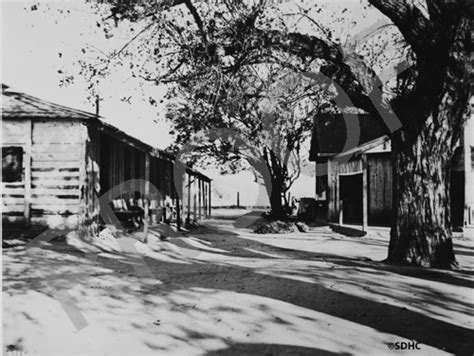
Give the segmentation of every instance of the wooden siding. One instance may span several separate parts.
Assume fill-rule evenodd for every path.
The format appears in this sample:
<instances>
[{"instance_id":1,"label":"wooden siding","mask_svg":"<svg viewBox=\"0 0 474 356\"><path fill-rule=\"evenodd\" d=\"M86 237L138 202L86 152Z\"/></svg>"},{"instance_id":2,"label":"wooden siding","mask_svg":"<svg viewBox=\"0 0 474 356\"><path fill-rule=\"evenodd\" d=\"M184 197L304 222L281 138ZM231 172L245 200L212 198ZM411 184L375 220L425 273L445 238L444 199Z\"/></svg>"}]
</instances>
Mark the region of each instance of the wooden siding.
<instances>
[{"instance_id":1,"label":"wooden siding","mask_svg":"<svg viewBox=\"0 0 474 356\"><path fill-rule=\"evenodd\" d=\"M122 184L127 181L134 179L145 179L145 152L142 151L106 134L100 133L100 156L99 160L100 174L100 195L107 193L112 188L118 187L118 194L125 199L136 198L140 197L138 191L143 191L144 187L136 186L132 187L132 191L126 191Z\"/></svg>"},{"instance_id":2,"label":"wooden siding","mask_svg":"<svg viewBox=\"0 0 474 356\"><path fill-rule=\"evenodd\" d=\"M156 213L158 207L165 207L165 201L171 200L175 210L174 220L184 220L187 216L195 220L207 216L210 211L210 184L205 177L195 172L174 172L174 163L165 156L159 158L153 157L147 149L109 133L104 132L95 125L84 124L79 120L37 119L2 119L3 146L19 146L23 148L23 163L22 182L2 183L3 220L8 221L25 220L29 223L46 225L51 228L80 228L90 235L95 235L99 232L100 218L99 197L113 188L119 186L119 196L126 199L149 198L152 213ZM148 179L155 189L150 189L150 194L144 194L147 185L143 182L127 191L121 184L132 179Z\"/></svg>"},{"instance_id":3,"label":"wooden siding","mask_svg":"<svg viewBox=\"0 0 474 356\"><path fill-rule=\"evenodd\" d=\"M28 223L45 224L51 227L64 228L73 228L77 226L77 219L81 190L80 173L81 169L85 134L83 125L78 121L48 120L32 120L27 119L23 120L2 120L4 146L14 146L18 145L24 147L24 157L23 178L21 183L2 183L3 216L4 220L11 221L20 219L9 219L8 216L18 216L23 214Z\"/></svg>"},{"instance_id":4,"label":"wooden siding","mask_svg":"<svg viewBox=\"0 0 474 356\"><path fill-rule=\"evenodd\" d=\"M392 169L390 157L390 153L379 153L368 155L368 208L369 210L368 217L370 225L381 225L388 226L390 223L390 215L392 207Z\"/></svg>"},{"instance_id":5,"label":"wooden siding","mask_svg":"<svg viewBox=\"0 0 474 356\"><path fill-rule=\"evenodd\" d=\"M340 198L339 185L340 187L339 176L341 175L362 173L363 169L363 160L359 157L348 161L342 161L332 160L328 161L328 185L327 189L328 209L328 220L332 222L338 222L339 218L340 202Z\"/></svg>"},{"instance_id":6,"label":"wooden siding","mask_svg":"<svg viewBox=\"0 0 474 356\"><path fill-rule=\"evenodd\" d=\"M26 119L20 120L10 120L2 118L2 143L4 146L11 145L25 145L27 141L28 131L28 127L30 124L30 120Z\"/></svg>"},{"instance_id":7,"label":"wooden siding","mask_svg":"<svg viewBox=\"0 0 474 356\"><path fill-rule=\"evenodd\" d=\"M51 226L73 228L77 227L80 204L82 182L81 178L84 162L83 158L85 149L84 145L86 134L85 128L80 121L48 120L33 120L32 129L31 170L31 219L37 223L45 223Z\"/></svg>"},{"instance_id":8,"label":"wooden siding","mask_svg":"<svg viewBox=\"0 0 474 356\"><path fill-rule=\"evenodd\" d=\"M44 144L48 145L55 144L81 144L85 142L85 128L82 126L80 121L72 120L60 120L45 119L41 120L33 120L33 134L32 136L34 145L39 144Z\"/></svg>"},{"instance_id":9,"label":"wooden siding","mask_svg":"<svg viewBox=\"0 0 474 356\"><path fill-rule=\"evenodd\" d=\"M382 153L373 153L367 155L367 163L365 164L362 156L347 162L338 162L333 160L328 162L328 187L327 191L328 207L328 219L332 222L339 222L340 212L340 177L346 175L362 173L367 175L366 179L363 183L363 188L366 189L366 198L367 202L364 207L364 199L360 208L367 210L367 221L368 225L379 225L388 226L390 222L390 214L392 206L392 171L390 157L390 153L384 152Z\"/></svg>"}]
</instances>

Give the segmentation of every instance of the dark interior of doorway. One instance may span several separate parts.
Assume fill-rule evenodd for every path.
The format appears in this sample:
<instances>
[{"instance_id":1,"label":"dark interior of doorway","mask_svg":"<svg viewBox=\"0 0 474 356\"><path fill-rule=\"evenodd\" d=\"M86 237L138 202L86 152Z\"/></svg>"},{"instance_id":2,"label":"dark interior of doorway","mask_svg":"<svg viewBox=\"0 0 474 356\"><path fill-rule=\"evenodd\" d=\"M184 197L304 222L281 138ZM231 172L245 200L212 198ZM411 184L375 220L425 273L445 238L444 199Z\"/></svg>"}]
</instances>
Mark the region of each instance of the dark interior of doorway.
<instances>
[{"instance_id":1,"label":"dark interior of doorway","mask_svg":"<svg viewBox=\"0 0 474 356\"><path fill-rule=\"evenodd\" d=\"M340 175L340 199L342 200L343 224L362 225L363 210L362 177L362 173L358 174L346 175Z\"/></svg>"}]
</instances>

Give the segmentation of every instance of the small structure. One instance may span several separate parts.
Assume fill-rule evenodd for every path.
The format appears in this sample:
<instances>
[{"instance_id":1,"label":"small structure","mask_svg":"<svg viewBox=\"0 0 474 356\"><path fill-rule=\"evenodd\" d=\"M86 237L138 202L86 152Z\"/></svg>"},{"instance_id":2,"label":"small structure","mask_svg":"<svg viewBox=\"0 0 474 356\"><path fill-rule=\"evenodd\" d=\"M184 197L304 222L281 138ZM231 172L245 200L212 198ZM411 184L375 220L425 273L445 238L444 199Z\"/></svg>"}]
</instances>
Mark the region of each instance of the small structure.
<instances>
[{"instance_id":1,"label":"small structure","mask_svg":"<svg viewBox=\"0 0 474 356\"><path fill-rule=\"evenodd\" d=\"M106 122L99 116L48 102L29 95L12 91L2 84L2 131L2 219L3 223L18 222L26 224L39 224L54 228L80 228L94 234L103 220L104 203L117 198L141 204L146 216L158 221L170 217L180 225L185 217L196 220L210 214L210 178L189 168L179 169L175 157L140 141Z\"/></svg>"},{"instance_id":2,"label":"small structure","mask_svg":"<svg viewBox=\"0 0 474 356\"><path fill-rule=\"evenodd\" d=\"M392 170L390 141L382 124L366 113L333 115L328 114L319 116L316 120L311 143L310 160L316 161L316 197L321 207L322 215L330 222L342 225L358 225L364 230L370 225L377 226L390 226L392 203ZM464 137L456 152L455 163L452 168L451 210L453 226L466 226L474 223L474 198L471 186L474 186L474 149L473 120L472 116L465 129Z\"/></svg>"},{"instance_id":3,"label":"small structure","mask_svg":"<svg viewBox=\"0 0 474 356\"><path fill-rule=\"evenodd\" d=\"M321 218L341 224L361 225L365 227L369 224L385 224L391 208L391 172L389 144L383 127L369 115L364 113L346 113L344 114L326 114L318 116L316 120L311 143L310 160L316 161L316 198L322 210Z\"/></svg>"}]
</instances>

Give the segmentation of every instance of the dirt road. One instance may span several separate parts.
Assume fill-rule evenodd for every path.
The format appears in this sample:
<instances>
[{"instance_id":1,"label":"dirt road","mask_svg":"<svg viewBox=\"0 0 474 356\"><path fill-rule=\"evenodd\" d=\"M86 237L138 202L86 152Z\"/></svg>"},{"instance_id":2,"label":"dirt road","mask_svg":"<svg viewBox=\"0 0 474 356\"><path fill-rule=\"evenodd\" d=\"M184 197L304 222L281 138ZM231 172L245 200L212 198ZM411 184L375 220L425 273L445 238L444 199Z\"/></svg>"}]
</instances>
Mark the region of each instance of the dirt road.
<instances>
[{"instance_id":1,"label":"dirt road","mask_svg":"<svg viewBox=\"0 0 474 356\"><path fill-rule=\"evenodd\" d=\"M389 266L378 262L386 256L387 239L382 236L350 238L334 233L325 227L314 228L311 232L282 235L256 235L246 228L248 221L228 216L206 221L203 226L186 235L177 235L164 241L152 236L147 245L124 236L116 242L105 239L100 243L88 244L70 237L28 249L21 240L16 246L3 250L3 351L23 351L26 355L41 354L129 354L190 355L194 354L315 355L386 355L401 354L432 355L448 353L472 354L472 327L473 247L470 242L460 241L455 245L461 269L457 271L441 271ZM417 346L421 350L390 350Z\"/></svg>"}]
</instances>

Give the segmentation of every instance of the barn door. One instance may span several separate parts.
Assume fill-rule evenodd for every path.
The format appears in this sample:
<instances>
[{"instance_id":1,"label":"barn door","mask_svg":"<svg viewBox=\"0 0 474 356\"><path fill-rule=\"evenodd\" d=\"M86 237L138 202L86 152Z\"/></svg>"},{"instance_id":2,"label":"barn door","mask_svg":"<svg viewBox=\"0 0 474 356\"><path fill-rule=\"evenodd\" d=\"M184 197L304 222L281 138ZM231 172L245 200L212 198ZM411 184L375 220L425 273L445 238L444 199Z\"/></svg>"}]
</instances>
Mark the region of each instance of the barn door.
<instances>
[{"instance_id":1,"label":"barn door","mask_svg":"<svg viewBox=\"0 0 474 356\"><path fill-rule=\"evenodd\" d=\"M362 225L363 211L363 176L361 172L357 174L345 175L340 175L339 179L340 179L339 195L342 202L343 224Z\"/></svg>"}]
</instances>

